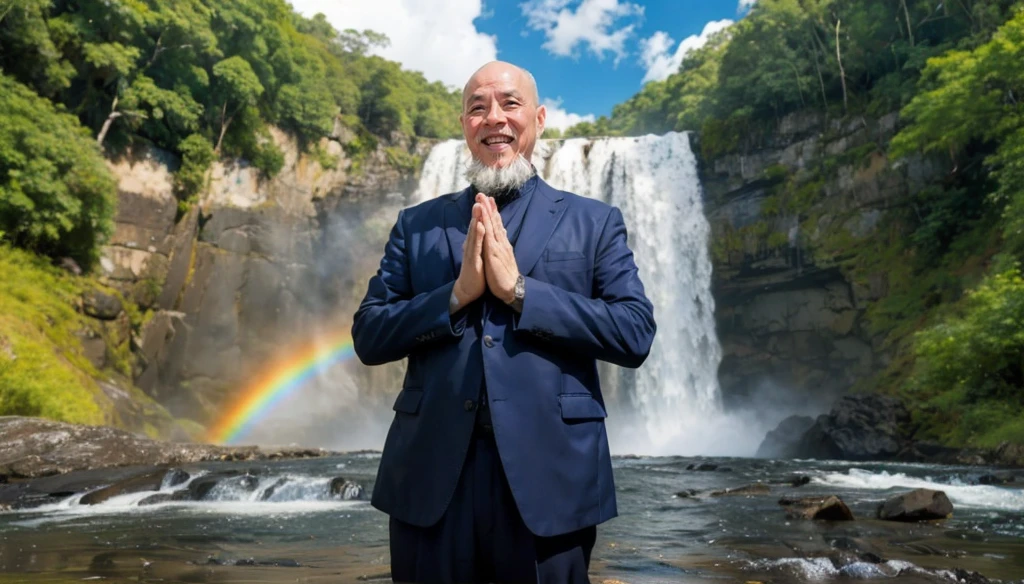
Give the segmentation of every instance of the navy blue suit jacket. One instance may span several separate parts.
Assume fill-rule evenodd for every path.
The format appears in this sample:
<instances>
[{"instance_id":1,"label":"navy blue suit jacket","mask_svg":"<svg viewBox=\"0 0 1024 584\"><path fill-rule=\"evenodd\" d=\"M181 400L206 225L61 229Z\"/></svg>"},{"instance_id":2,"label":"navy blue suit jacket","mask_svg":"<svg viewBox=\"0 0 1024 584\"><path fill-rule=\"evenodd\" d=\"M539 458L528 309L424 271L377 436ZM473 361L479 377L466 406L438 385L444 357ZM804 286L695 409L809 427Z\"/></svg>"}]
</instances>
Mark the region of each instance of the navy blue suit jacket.
<instances>
[{"instance_id":1,"label":"navy blue suit jacket","mask_svg":"<svg viewBox=\"0 0 1024 584\"><path fill-rule=\"evenodd\" d=\"M472 190L445 195L401 211L389 237L381 264L353 320L355 353L367 366L409 358L404 384L394 404L395 415L386 439L371 501L375 507L397 519L418 526L429 526L440 520L455 491L474 428L475 404L485 381L496 442L506 476L525 525L538 536L553 536L600 523L618 515L605 422L607 416L598 376L597 359L635 369L646 360L656 331L652 306L639 279L621 212L605 203L557 190L537 178L527 184L534 188L514 250L518 268L526 278L526 295L521 315L499 302L487 303L490 309L449 314L449 299L459 270L473 202ZM467 312L483 321L466 325Z\"/></svg>"}]
</instances>

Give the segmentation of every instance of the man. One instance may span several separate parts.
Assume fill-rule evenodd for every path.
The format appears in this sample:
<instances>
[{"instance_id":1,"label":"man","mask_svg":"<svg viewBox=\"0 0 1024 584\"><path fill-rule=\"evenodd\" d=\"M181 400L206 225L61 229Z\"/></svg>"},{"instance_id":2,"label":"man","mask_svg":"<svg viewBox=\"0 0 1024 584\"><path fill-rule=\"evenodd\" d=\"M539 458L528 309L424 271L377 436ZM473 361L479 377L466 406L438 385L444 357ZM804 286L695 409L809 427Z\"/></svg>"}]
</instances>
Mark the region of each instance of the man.
<instances>
[{"instance_id":1,"label":"man","mask_svg":"<svg viewBox=\"0 0 1024 584\"><path fill-rule=\"evenodd\" d=\"M408 358L408 368L383 451L372 499L372 505L390 515L391 575L396 582L504 582L585 583L597 525L618 514L604 420L606 412L597 374L597 359L636 368L647 358L655 332L653 310L638 275L620 211L603 203L554 189L539 178L529 161L546 116L531 75L514 65L493 61L477 71L464 87L461 124L472 158L467 174L471 187L403 210L390 234L381 265L355 315L352 332L358 357L369 366Z\"/></svg>"}]
</instances>

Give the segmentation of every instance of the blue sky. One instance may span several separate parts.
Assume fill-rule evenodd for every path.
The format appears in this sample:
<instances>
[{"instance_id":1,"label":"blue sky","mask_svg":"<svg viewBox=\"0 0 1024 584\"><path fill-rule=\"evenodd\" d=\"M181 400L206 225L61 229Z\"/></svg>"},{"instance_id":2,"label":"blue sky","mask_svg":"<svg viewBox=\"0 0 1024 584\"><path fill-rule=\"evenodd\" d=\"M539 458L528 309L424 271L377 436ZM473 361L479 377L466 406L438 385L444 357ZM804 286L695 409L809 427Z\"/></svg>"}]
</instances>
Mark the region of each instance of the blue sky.
<instances>
[{"instance_id":1,"label":"blue sky","mask_svg":"<svg viewBox=\"0 0 1024 584\"><path fill-rule=\"evenodd\" d=\"M661 79L676 69L686 52L703 44L705 37L740 18L755 0L298 0L289 0L297 11L308 16L322 11L336 28L372 29L387 34L392 43L378 53L428 77L459 88L477 67L495 58L510 61L530 69L537 79L542 101L549 109L549 126L564 127L581 120L610 114L613 106L633 96L648 80Z\"/></svg>"}]
</instances>

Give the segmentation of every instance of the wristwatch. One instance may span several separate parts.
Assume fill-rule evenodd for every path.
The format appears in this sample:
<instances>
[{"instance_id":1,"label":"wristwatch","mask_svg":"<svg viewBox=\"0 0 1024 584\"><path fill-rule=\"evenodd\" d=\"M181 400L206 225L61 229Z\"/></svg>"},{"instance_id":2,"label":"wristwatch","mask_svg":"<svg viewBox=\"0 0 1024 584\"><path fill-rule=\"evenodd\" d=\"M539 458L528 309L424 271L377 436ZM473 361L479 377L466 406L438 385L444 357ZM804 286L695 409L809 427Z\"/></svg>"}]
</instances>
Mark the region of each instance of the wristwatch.
<instances>
[{"instance_id":1,"label":"wristwatch","mask_svg":"<svg viewBox=\"0 0 1024 584\"><path fill-rule=\"evenodd\" d=\"M522 312L525 293L525 278L520 274L517 279L514 288L514 297L512 301L509 305L517 312Z\"/></svg>"}]
</instances>

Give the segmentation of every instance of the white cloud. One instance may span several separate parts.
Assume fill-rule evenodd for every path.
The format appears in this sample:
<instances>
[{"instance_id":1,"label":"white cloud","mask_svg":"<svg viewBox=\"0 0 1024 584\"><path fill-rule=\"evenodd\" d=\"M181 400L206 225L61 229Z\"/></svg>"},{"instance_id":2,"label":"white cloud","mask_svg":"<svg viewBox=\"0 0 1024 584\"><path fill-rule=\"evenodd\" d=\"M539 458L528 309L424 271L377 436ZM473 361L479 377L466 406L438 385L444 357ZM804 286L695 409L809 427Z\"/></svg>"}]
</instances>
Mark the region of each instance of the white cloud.
<instances>
[{"instance_id":1,"label":"white cloud","mask_svg":"<svg viewBox=\"0 0 1024 584\"><path fill-rule=\"evenodd\" d=\"M562 99L543 98L542 103L547 111L545 123L545 128L555 128L562 130L581 122L594 122L596 118L594 114L581 115L574 113L570 113L561 107Z\"/></svg>"},{"instance_id":2,"label":"white cloud","mask_svg":"<svg viewBox=\"0 0 1024 584\"><path fill-rule=\"evenodd\" d=\"M658 31L650 37L641 41L641 62L647 71L641 83L656 80L663 80L673 73L677 71L687 54L705 45L712 35L730 26L734 21L727 19L708 22L699 35L692 35L683 40L676 49L674 53L669 53L674 41L666 32Z\"/></svg>"},{"instance_id":3,"label":"white cloud","mask_svg":"<svg viewBox=\"0 0 1024 584\"><path fill-rule=\"evenodd\" d=\"M620 25L619 20L643 17L643 7L637 4L614 0L530 0L520 5L522 12L528 19L528 26L533 29L543 31L547 40L542 46L553 54L559 56L578 56L577 46L582 45L600 60L609 52L614 55L616 64L626 55L625 43L633 34L635 24ZM576 5L574 10L570 5Z\"/></svg>"},{"instance_id":4,"label":"white cloud","mask_svg":"<svg viewBox=\"0 0 1024 584\"><path fill-rule=\"evenodd\" d=\"M744 12L752 7L758 0L739 0L738 9L737 7L738 12Z\"/></svg>"},{"instance_id":5,"label":"white cloud","mask_svg":"<svg viewBox=\"0 0 1024 584\"><path fill-rule=\"evenodd\" d=\"M390 40L390 47L374 50L375 54L402 64L403 68L422 72L429 81L442 81L446 85L461 88L475 70L485 63L497 59L497 38L478 32L473 21L482 15L482 0L437 0L429 2L421 0L290 0L294 8L308 18L321 11L336 29L369 29L386 34Z\"/></svg>"}]
</instances>

